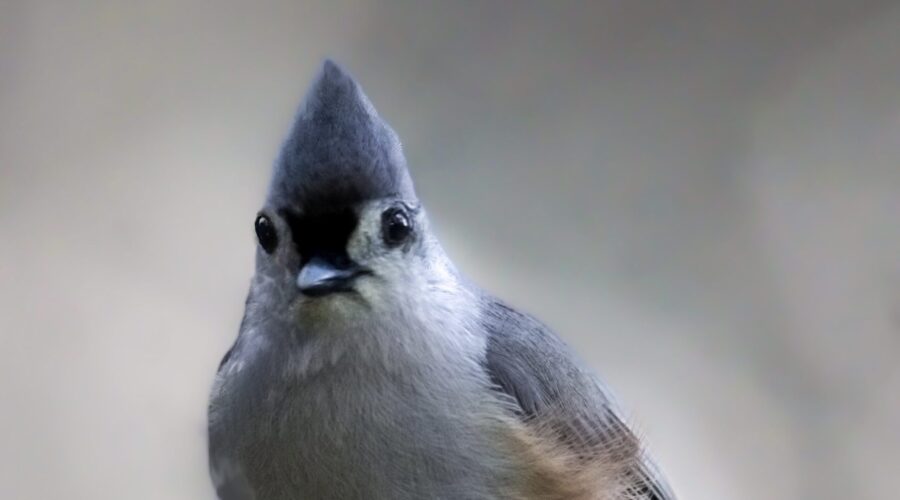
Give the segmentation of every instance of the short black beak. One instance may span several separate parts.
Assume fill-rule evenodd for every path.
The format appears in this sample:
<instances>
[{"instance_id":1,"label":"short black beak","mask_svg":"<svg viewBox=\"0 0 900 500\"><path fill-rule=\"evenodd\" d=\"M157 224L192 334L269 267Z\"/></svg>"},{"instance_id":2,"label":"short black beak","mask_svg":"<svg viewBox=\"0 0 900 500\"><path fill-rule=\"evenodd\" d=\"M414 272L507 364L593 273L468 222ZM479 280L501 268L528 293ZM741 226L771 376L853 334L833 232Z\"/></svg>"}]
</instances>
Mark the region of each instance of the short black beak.
<instances>
[{"instance_id":1,"label":"short black beak","mask_svg":"<svg viewBox=\"0 0 900 500\"><path fill-rule=\"evenodd\" d=\"M316 257L308 261L301 269L297 277L297 286L304 295L316 297L325 295L335 292L352 291L352 281L360 275L366 273L365 269L355 265L344 267L338 267L324 259Z\"/></svg>"}]
</instances>

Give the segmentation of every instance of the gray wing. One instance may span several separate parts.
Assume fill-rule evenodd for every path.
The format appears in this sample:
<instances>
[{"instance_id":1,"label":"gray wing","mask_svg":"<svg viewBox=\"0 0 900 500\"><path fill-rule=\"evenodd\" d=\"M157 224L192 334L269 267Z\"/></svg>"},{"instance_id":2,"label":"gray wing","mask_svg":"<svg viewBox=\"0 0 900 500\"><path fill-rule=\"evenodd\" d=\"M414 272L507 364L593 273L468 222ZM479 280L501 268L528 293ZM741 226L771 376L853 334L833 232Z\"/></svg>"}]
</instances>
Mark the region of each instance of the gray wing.
<instances>
[{"instance_id":1,"label":"gray wing","mask_svg":"<svg viewBox=\"0 0 900 500\"><path fill-rule=\"evenodd\" d=\"M485 295L482 317L483 324L489 335L485 367L497 388L513 402L519 415L524 421L550 419L560 428L572 434L560 438L578 446L594 447L634 439L633 433L624 422L607 392L596 376L581 366L564 342L544 325L532 317L515 310L493 297ZM651 459L641 450L641 457L626 479L633 497L651 500L674 500L675 496Z\"/></svg>"}]
</instances>

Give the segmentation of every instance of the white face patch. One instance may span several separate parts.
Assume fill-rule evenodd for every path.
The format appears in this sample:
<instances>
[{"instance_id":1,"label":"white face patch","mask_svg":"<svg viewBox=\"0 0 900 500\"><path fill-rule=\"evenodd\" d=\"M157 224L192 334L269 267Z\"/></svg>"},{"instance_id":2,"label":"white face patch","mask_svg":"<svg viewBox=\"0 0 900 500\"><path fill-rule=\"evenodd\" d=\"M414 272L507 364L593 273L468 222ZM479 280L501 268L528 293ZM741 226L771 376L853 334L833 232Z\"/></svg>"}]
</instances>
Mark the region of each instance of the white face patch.
<instances>
[{"instance_id":1,"label":"white face patch","mask_svg":"<svg viewBox=\"0 0 900 500\"><path fill-rule=\"evenodd\" d=\"M365 265L370 261L385 257L394 250L387 247L383 240L381 223L382 213L396 203L389 200L375 200L366 203L359 207L357 225L348 243L347 253L352 259Z\"/></svg>"},{"instance_id":2,"label":"white face patch","mask_svg":"<svg viewBox=\"0 0 900 500\"><path fill-rule=\"evenodd\" d=\"M475 359L485 350L485 341L477 326L478 300L460 281L455 269L429 231L427 219L423 209L392 199L370 201L356 208L357 222L346 243L347 256L367 272L353 280L351 291L312 297L301 294L294 283L296 277L276 277L254 280L256 296L248 305L248 316L257 317L246 326L251 329L260 322L280 315L283 319L278 335L295 340L303 339L287 358L283 372L285 376L306 376L338 363L348 355L369 359L378 358L388 363L397 356L418 352L424 358L463 352ZM401 209L407 216L413 231L407 241L390 244L385 242L382 225L385 211ZM236 373L244 367L236 365L225 368L226 373ZM273 332L271 324L265 330Z\"/></svg>"},{"instance_id":3,"label":"white face patch","mask_svg":"<svg viewBox=\"0 0 900 500\"><path fill-rule=\"evenodd\" d=\"M380 283L383 293L395 293L399 289L405 289L415 285L411 280L428 273L427 264L424 257L428 249L427 221L421 208L393 200L373 200L360 207L358 224L348 243L347 251L350 258L373 271L373 279L364 281L375 281ZM408 241L395 245L388 245L384 239L382 221L385 211L400 209L406 214L412 227L412 231Z\"/></svg>"},{"instance_id":4,"label":"white face patch","mask_svg":"<svg viewBox=\"0 0 900 500\"><path fill-rule=\"evenodd\" d=\"M353 282L353 290L314 297L298 294L286 311L297 331L283 334L303 337L302 347L291 351L284 366L284 376L306 376L338 363L348 355L365 359L379 359L389 364L398 356L418 352L424 360L437 355L442 350L454 353L466 352L474 359L485 350L485 342L476 325L477 299L461 283L452 265L429 233L424 212L418 207L409 207L395 200L373 200L358 208L358 222L348 240L346 251L351 260L368 271ZM414 232L409 241L393 246L385 243L382 233L382 220L384 212L401 206L408 215ZM424 351L438 351L426 355Z\"/></svg>"}]
</instances>

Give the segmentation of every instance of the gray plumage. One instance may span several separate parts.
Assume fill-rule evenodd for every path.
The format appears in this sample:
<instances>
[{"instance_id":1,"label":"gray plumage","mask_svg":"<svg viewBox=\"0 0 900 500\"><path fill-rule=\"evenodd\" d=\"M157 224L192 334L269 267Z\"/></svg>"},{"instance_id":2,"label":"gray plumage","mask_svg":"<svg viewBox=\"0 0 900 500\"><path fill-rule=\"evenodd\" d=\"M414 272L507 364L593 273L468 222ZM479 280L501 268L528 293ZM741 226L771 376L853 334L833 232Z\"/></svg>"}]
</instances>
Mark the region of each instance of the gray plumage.
<instances>
[{"instance_id":1,"label":"gray plumage","mask_svg":"<svg viewBox=\"0 0 900 500\"><path fill-rule=\"evenodd\" d=\"M378 117L370 102L353 79L333 63L325 63L320 76L310 89L277 163L269 194L270 202L277 206L297 205L314 209L342 204L354 204L368 199L385 198L395 196L410 200L416 199L399 140L393 130Z\"/></svg>"},{"instance_id":2,"label":"gray plumage","mask_svg":"<svg viewBox=\"0 0 900 500\"><path fill-rule=\"evenodd\" d=\"M426 213L417 200L396 134L381 120L357 84L335 64L327 61L308 95L275 167L267 199L255 226L261 243L238 339L220 364L209 406L209 452L212 479L221 500L352 499L595 499L670 499L674 498L595 376L581 365L558 337L538 321L500 302L460 276L430 231Z\"/></svg>"}]
</instances>

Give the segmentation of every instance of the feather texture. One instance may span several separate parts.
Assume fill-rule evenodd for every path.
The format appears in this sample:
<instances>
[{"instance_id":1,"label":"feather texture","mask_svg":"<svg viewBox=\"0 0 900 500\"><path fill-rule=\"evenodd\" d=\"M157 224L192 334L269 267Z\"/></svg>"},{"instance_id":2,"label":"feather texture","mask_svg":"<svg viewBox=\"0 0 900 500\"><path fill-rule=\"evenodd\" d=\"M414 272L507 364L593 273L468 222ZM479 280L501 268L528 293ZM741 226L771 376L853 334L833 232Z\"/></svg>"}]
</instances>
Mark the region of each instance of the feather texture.
<instances>
[{"instance_id":1,"label":"feather texture","mask_svg":"<svg viewBox=\"0 0 900 500\"><path fill-rule=\"evenodd\" d=\"M524 441L531 443L531 456L543 480L534 498L564 498L600 500L612 499L673 500L674 495L653 464L642 450L638 439L624 422L607 390L592 373L581 366L564 342L547 327L532 317L512 308L495 298L484 294L482 319L488 338L485 368L499 391L511 400L528 436Z\"/></svg>"},{"instance_id":2,"label":"feather texture","mask_svg":"<svg viewBox=\"0 0 900 500\"><path fill-rule=\"evenodd\" d=\"M543 324L493 298L462 278L431 233L425 211L417 201L397 136L379 117L357 83L329 60L310 90L276 164L264 212L280 236L276 248L260 248L239 336L219 367L209 404L209 453L212 478L221 500L369 499L524 500L670 500L674 498L597 378L578 363L565 344ZM339 293L306 294L297 282L313 254L352 263L365 271L345 278ZM402 208L409 228L404 245L389 245L385 237L385 215Z\"/></svg>"},{"instance_id":3,"label":"feather texture","mask_svg":"<svg viewBox=\"0 0 900 500\"><path fill-rule=\"evenodd\" d=\"M389 125L381 119L358 84L342 69L332 61L326 61L319 75L310 88L276 163L269 194L269 200L273 206L293 206L303 211L339 206L351 206L363 201L394 196L406 199L415 199L412 182L408 172L399 139Z\"/></svg>"}]
</instances>

